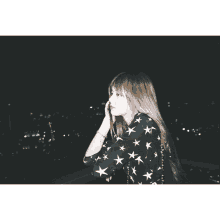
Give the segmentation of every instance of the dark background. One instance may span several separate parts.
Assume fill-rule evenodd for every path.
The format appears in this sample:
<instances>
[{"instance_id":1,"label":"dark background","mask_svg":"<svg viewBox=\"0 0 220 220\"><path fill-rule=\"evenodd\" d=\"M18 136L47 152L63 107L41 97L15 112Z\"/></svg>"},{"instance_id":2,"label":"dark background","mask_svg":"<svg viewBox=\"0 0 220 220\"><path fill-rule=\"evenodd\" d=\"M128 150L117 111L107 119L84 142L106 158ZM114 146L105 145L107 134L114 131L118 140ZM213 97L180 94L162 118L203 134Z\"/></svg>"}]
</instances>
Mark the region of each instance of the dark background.
<instances>
[{"instance_id":1,"label":"dark background","mask_svg":"<svg viewBox=\"0 0 220 220\"><path fill-rule=\"evenodd\" d=\"M201 103L203 100L218 99L218 80L220 53L220 37L193 36L79 36L0 36L1 88L1 99L5 102L11 101L20 108L37 108L41 106L54 109L54 107L61 108L82 108L90 103L103 101L107 101L108 97L107 89L109 84L114 77L121 72L144 72L150 76L154 84L156 91L159 104L170 100L184 102L184 101Z\"/></svg>"}]
</instances>

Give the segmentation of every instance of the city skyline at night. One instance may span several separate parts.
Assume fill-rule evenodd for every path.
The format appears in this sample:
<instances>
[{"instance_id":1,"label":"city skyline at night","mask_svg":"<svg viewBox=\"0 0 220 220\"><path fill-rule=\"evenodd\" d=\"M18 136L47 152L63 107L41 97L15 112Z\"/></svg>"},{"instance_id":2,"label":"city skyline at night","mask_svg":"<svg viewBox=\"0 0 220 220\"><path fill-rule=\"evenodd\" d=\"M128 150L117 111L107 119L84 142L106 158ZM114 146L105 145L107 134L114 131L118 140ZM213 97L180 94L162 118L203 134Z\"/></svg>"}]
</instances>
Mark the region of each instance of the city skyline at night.
<instances>
[{"instance_id":1,"label":"city skyline at night","mask_svg":"<svg viewBox=\"0 0 220 220\"><path fill-rule=\"evenodd\" d=\"M50 146L56 138L56 129L53 128L55 123L55 128L60 122L64 126L64 130L62 133L62 129L58 129L60 137L72 136L79 137L89 137L91 134L88 133L86 129L77 130L77 126L79 123L79 121L85 122L85 124L88 119L92 120L87 122L88 126L94 127L94 131L91 131L93 134L101 123L101 121L104 117L104 102L102 102L98 105L87 106L87 110L79 110L80 114L76 114L67 112L61 112L57 111L46 114L41 113L29 112L23 120L27 122L26 126L22 127L23 131L22 133L20 132L19 142L17 139L17 145L21 147L25 150L30 149L30 145L27 140L23 141L21 140L32 138L39 140L33 143L31 149L41 149L45 152L47 150L43 147ZM167 102L166 111L163 110L161 114L165 116L165 122L169 128L171 133L175 130L173 138L177 141L181 142L184 138L180 138L183 133L193 133L199 142L200 141L206 136L210 129L217 134L219 131L219 121L213 122L213 121L208 124L204 124L193 122L193 118L193 116L187 115L192 121L190 124L181 116L187 109L192 110L193 107L188 103L181 103L178 105L176 105L172 102ZM210 102L206 103L207 109L213 107L214 107L216 114L218 111L215 100ZM1 137L5 133L4 129L7 124L6 121L0 121L1 127ZM16 120L9 123L8 128L12 124L15 129ZM198 115L204 114L202 110L198 110L197 113L198 117L202 117ZM176 109L180 109L178 114L170 116L173 112L178 110ZM11 153L14 154L18 154L18 148ZM14 119L15 119L13 110L10 113ZM46 140L47 144L43 142L46 135L47 136ZM55 149L51 149L47 153L52 151ZM42 143L41 147L37 144ZM178 129L179 134L180 135L176 134ZM13 103L9 106L13 107ZM214 109L210 109L211 113ZM65 130L69 130L66 134ZM27 131L27 125L29 128ZM21 135L23 132L23 138ZM25 146L24 143L28 143ZM16 125L19 127L19 124Z\"/></svg>"},{"instance_id":2,"label":"city skyline at night","mask_svg":"<svg viewBox=\"0 0 220 220\"><path fill-rule=\"evenodd\" d=\"M63 111L62 112L58 111L44 113L31 111L26 114L26 122L29 122L23 128L23 130L17 138L16 146L12 147L10 153L5 155L2 151L2 146L0 152L2 158L7 157L18 158L28 159L29 157L39 159L44 155L51 161L55 163L63 163L67 158L71 159L74 155L71 156L71 150L75 147L74 143L84 142L84 149L87 147L85 143L89 144L93 136L100 125L104 115L104 102L102 102L98 105L87 105L87 110L80 110L80 114L76 114ZM200 162L200 166L208 167L208 162L213 168L218 164L217 160L212 155L215 151L214 145L209 149L213 151L206 160L202 155L205 155L205 147L202 142L210 139L210 134L217 137L219 132L219 122L214 123L209 123L209 125L200 126L192 123L190 125L177 115L167 117L170 119L165 120L179 153L179 156L184 163L189 165L189 161L194 161L190 163L195 164ZM188 102L175 104L169 100L166 104L166 113L163 109L162 115L167 115L180 108L179 114L184 113L186 109L194 108ZM188 140L196 144L195 149L199 147L200 149L201 156L189 155L185 152L184 156L181 152L190 150L189 146L184 150L183 145L187 143ZM216 101L211 101L206 104L207 108L218 108ZM209 178L215 183L219 183L218 176L212 173ZM78 127L79 121L87 123L87 129L79 129ZM13 111L11 111L12 117L13 120ZM12 128L14 123L12 119ZM190 168L192 172L195 169ZM201 109L201 114L204 114ZM213 144L216 142L213 139ZM82 156L83 154L83 147L82 149ZM8 179L6 175L5 180ZM9 106L12 107L13 103ZM210 109L211 112L214 109ZM193 146L191 142L190 146ZM87 132L89 130L92 132Z\"/></svg>"}]
</instances>

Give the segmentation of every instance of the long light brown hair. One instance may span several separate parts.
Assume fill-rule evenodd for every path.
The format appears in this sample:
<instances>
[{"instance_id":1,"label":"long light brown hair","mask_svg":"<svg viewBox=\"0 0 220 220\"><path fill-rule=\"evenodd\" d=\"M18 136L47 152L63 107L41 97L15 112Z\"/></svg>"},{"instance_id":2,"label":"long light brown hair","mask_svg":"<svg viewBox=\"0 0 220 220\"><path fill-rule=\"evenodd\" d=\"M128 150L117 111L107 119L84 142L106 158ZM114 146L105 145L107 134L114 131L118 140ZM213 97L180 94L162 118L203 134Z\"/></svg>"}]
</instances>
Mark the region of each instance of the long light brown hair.
<instances>
[{"instance_id":1,"label":"long light brown hair","mask_svg":"<svg viewBox=\"0 0 220 220\"><path fill-rule=\"evenodd\" d=\"M157 101L156 94L152 81L149 76L142 72L135 74L131 74L123 72L114 77L114 78L109 85L108 89L109 97L110 99L114 87L115 91L121 95L125 95L126 98L131 111L132 119L137 112L144 113L153 119L157 124L160 129L161 133L161 143L165 150L165 152L168 155L172 154L174 159L169 159L170 166L173 173L173 176L176 182L180 183L180 174L182 170L178 156L174 145L168 129L161 115L158 105ZM123 133L127 130L128 126L126 122L122 116L115 116L115 122L113 125L113 117L110 112L110 131L113 142L115 142L116 133L120 138Z\"/></svg>"}]
</instances>

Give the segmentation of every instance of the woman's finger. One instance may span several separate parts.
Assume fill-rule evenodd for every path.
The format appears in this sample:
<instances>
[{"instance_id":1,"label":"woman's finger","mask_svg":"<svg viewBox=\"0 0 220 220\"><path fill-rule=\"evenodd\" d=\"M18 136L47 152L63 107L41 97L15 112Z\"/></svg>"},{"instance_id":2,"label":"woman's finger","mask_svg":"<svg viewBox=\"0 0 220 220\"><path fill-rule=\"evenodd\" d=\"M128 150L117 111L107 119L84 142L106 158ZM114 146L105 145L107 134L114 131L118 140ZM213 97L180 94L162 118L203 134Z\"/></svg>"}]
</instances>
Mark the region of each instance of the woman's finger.
<instances>
[{"instance_id":1,"label":"woman's finger","mask_svg":"<svg viewBox=\"0 0 220 220\"><path fill-rule=\"evenodd\" d=\"M105 106L105 115L108 116L109 116L109 102L108 100Z\"/></svg>"},{"instance_id":2,"label":"woman's finger","mask_svg":"<svg viewBox=\"0 0 220 220\"><path fill-rule=\"evenodd\" d=\"M115 117L116 116L112 115L113 123L115 122Z\"/></svg>"}]
</instances>

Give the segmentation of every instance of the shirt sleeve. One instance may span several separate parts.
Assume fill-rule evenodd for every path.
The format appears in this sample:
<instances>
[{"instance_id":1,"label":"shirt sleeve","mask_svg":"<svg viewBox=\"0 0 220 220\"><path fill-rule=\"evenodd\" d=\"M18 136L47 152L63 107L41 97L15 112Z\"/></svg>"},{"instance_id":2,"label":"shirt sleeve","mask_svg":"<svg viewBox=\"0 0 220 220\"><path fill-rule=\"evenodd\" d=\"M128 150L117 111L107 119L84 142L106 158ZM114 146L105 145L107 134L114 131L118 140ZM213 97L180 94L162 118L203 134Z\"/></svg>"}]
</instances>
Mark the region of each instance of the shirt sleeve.
<instances>
[{"instance_id":1,"label":"shirt sleeve","mask_svg":"<svg viewBox=\"0 0 220 220\"><path fill-rule=\"evenodd\" d=\"M132 160L136 160L140 163L143 162L143 156L146 151L146 141L141 141L145 139L149 141L149 142L153 142L153 140L150 140L150 133L154 127L151 127L152 123L147 116L142 116L141 119L135 121L137 122L131 124L121 137L116 137L116 142L114 143L111 141L107 141L103 146L99 152L89 157L84 157L83 160L84 163L89 166L93 165L93 175L96 177L104 178L112 176L117 169L119 170L127 163Z\"/></svg>"}]
</instances>

